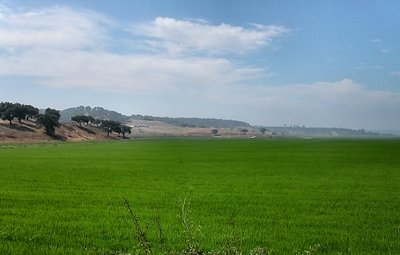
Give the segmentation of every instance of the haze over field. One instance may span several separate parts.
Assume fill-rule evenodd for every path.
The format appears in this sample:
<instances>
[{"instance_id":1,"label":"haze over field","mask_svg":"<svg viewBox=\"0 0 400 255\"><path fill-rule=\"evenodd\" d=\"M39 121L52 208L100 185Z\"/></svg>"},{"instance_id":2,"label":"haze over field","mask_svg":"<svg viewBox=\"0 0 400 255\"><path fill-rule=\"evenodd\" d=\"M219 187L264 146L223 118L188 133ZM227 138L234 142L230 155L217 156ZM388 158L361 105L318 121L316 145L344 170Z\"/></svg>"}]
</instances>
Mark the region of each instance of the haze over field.
<instances>
[{"instance_id":1,"label":"haze over field","mask_svg":"<svg viewBox=\"0 0 400 255\"><path fill-rule=\"evenodd\" d=\"M22 102L43 108L50 107L62 109L78 105L100 106L129 115L135 113L159 116L208 117L243 120L255 125L277 126L288 124L311 126L400 130L400 32L400 3L396 1L250 1L84 1L72 0L60 1L42 0L36 1L0 0L0 101Z\"/></svg>"}]
</instances>

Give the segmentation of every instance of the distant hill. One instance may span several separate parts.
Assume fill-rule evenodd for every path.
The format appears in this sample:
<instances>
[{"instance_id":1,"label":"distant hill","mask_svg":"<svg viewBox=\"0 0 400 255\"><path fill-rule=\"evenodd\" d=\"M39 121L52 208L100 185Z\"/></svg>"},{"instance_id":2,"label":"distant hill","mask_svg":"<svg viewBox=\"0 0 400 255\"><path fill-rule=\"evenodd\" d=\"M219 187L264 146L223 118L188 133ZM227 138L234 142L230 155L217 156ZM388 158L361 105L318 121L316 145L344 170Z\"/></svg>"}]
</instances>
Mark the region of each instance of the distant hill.
<instances>
[{"instance_id":1,"label":"distant hill","mask_svg":"<svg viewBox=\"0 0 400 255\"><path fill-rule=\"evenodd\" d=\"M388 134L382 134L377 132L367 131L363 129L358 130L342 128L331 128L315 127L288 126L284 127L265 127L270 131L278 136L297 137L389 137L394 135Z\"/></svg>"},{"instance_id":2,"label":"distant hill","mask_svg":"<svg viewBox=\"0 0 400 255\"><path fill-rule=\"evenodd\" d=\"M101 107L96 107L92 108L89 106L80 106L78 107L70 108L60 111L61 116L60 118L60 122L67 123L65 122L70 122L71 118L71 117L79 115L85 115L100 119L106 119L116 121L123 123L125 123L129 121L130 117L123 115L122 114L115 111L111 111L103 108Z\"/></svg>"},{"instance_id":3,"label":"distant hill","mask_svg":"<svg viewBox=\"0 0 400 255\"><path fill-rule=\"evenodd\" d=\"M232 120L219 119L211 118L185 118L181 117L177 118L167 117L158 117L150 116L136 115L132 115L131 118L137 120L158 121L166 123L171 125L185 127L196 127L203 128L201 127L212 128L230 128L243 127L247 127L251 126L250 124L242 121Z\"/></svg>"},{"instance_id":4,"label":"distant hill","mask_svg":"<svg viewBox=\"0 0 400 255\"><path fill-rule=\"evenodd\" d=\"M132 120L160 121L168 124L177 126L186 127L228 128L243 127L251 126L247 123L242 121L233 120L229 120L208 118L178 118L164 117L148 116L144 115L136 114L129 116L124 115L115 111L108 110L101 107L80 106L78 107L70 108L60 111L61 116L60 121L65 123L70 121L71 117L78 115L86 115L101 119L107 119L120 122L122 123L126 123Z\"/></svg>"},{"instance_id":5,"label":"distant hill","mask_svg":"<svg viewBox=\"0 0 400 255\"><path fill-rule=\"evenodd\" d=\"M160 117L136 114L129 116L124 115L115 111L108 110L101 107L79 106L80 107L70 108L60 111L61 115L61 122L65 123L70 122L71 117L78 115L89 115L96 118L103 119L107 119L124 123L131 123L134 121L146 121L147 123L156 122L162 122L177 127L200 128L220 128L239 129L244 128L258 130L258 128L250 125L250 124L242 121L208 118L184 118ZM293 125L295 126L273 127L266 127L268 130L267 134L280 137L389 137L393 135L369 131L363 129L357 130L342 128L334 128L308 127ZM145 125L152 126L151 124L147 124Z\"/></svg>"}]
</instances>

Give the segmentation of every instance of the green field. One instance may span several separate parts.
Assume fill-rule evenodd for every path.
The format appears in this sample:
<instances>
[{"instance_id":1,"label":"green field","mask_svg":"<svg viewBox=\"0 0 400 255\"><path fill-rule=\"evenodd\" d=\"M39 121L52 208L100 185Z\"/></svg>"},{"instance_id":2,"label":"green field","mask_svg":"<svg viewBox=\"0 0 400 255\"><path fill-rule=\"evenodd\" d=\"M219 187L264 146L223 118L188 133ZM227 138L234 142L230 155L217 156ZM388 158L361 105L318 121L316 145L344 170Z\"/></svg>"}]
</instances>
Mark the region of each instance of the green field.
<instances>
[{"instance_id":1,"label":"green field","mask_svg":"<svg viewBox=\"0 0 400 255\"><path fill-rule=\"evenodd\" d=\"M34 145L0 146L0 254L111 254L134 253L138 245L130 216L124 204L124 197L129 200L133 209L146 232L156 254L162 253L155 218L158 214L166 239L166 250L183 250L186 246L184 233L179 216L182 198L190 201L189 213L196 241L203 250L219 249L227 245L240 246L246 251L258 246L267 247L272 254L305 254L315 248L315 254L400 254L400 140L178 140L133 140L125 142L65 143Z\"/></svg>"}]
</instances>

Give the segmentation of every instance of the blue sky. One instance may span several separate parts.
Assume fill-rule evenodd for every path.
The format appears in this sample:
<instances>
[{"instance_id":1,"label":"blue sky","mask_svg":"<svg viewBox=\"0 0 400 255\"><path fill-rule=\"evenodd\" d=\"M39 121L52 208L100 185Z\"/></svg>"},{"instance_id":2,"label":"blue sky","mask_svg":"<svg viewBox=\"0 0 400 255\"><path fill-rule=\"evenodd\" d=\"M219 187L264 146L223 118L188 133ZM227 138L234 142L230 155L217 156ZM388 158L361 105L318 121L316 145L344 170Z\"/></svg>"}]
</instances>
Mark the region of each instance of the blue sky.
<instances>
[{"instance_id":1,"label":"blue sky","mask_svg":"<svg viewBox=\"0 0 400 255\"><path fill-rule=\"evenodd\" d=\"M400 1L99 1L43 1L0 0L0 100L27 103L44 108L48 106L59 109L82 105L100 106L127 114L137 113L161 116L212 117L244 120L257 125L274 125L293 124L311 126L377 129L400 129Z\"/></svg>"}]
</instances>

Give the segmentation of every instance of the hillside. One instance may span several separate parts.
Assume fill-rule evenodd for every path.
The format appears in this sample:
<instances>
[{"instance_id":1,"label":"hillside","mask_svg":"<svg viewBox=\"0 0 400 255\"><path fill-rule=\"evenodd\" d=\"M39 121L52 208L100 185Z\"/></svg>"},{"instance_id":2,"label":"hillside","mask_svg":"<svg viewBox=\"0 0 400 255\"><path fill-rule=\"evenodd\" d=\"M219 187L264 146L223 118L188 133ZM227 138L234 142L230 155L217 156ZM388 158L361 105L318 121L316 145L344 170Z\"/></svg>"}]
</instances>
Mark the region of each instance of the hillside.
<instances>
[{"instance_id":1,"label":"hillside","mask_svg":"<svg viewBox=\"0 0 400 255\"><path fill-rule=\"evenodd\" d=\"M127 123L127 125L131 126L133 131L132 135L135 137L148 137L183 136L192 137L190 136L199 137L213 137L212 130L215 128L205 127L186 126L174 125L165 122L154 120L139 120L135 119ZM245 127L227 128L225 127L216 129L218 130L217 137L246 137L261 136L268 137L273 136L269 133L263 134L257 128L251 127ZM245 134L240 130L245 129L248 131Z\"/></svg>"},{"instance_id":2,"label":"hillside","mask_svg":"<svg viewBox=\"0 0 400 255\"><path fill-rule=\"evenodd\" d=\"M99 128L86 126L84 127L80 127L77 125L67 124L63 124L58 128L56 130L56 137L51 137L47 136L44 131L44 128L40 128L36 126L36 123L29 121L22 121L22 123L15 122L11 127L7 121L0 120L0 143L16 143L39 142L53 141L57 140L64 141L79 141L94 140L115 139L119 139L118 135L113 134L107 139L105 132Z\"/></svg>"}]
</instances>

